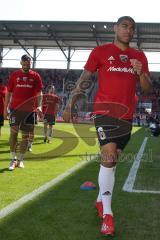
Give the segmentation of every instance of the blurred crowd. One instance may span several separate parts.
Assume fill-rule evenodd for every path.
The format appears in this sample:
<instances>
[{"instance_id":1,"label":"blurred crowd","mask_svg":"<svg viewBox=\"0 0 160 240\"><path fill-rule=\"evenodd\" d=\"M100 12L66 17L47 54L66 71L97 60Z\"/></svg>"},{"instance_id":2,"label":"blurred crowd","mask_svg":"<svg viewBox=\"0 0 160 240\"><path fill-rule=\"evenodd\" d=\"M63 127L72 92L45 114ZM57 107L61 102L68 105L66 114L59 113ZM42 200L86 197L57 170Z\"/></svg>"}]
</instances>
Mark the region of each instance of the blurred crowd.
<instances>
[{"instance_id":1,"label":"blurred crowd","mask_svg":"<svg viewBox=\"0 0 160 240\"><path fill-rule=\"evenodd\" d=\"M151 73L151 77L153 88L151 93L147 95L142 95L144 94L140 91L138 85L137 87L138 101L136 107L134 118L134 124L142 126L142 125L146 125L148 126L150 120L148 119L157 119L157 121L160 121L160 77L158 73ZM53 85L54 85L56 89L56 93L58 94L61 99L63 109L66 104L67 100L69 97L70 93L73 89L75 85L75 83L81 74L82 70L71 70L67 71L66 69L36 69L36 70L41 76L43 80L44 88L43 93L47 92L48 88L48 86ZM92 102L94 98L95 93L98 86L97 87L96 75L94 75L92 80L92 85L88 87L87 95L90 102ZM15 68L1 68L1 72L0 76L3 81L3 84L7 85L10 73L11 74L14 70L15 72ZM152 111L150 112L146 111L145 104L147 104L150 103L152 107Z\"/></svg>"}]
</instances>

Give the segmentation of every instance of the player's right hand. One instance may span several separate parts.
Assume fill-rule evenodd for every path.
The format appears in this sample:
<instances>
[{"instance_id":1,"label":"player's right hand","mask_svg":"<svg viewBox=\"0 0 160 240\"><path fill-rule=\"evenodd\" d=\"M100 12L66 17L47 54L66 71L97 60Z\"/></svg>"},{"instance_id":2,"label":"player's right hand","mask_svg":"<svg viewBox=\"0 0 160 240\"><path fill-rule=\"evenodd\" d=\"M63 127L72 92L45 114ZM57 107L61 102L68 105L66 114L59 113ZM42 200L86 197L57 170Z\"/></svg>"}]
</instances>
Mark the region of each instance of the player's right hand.
<instances>
[{"instance_id":1,"label":"player's right hand","mask_svg":"<svg viewBox=\"0 0 160 240\"><path fill-rule=\"evenodd\" d=\"M4 120L8 120L9 118L9 114L6 109L5 111L4 109L3 118L4 116Z\"/></svg>"},{"instance_id":2,"label":"player's right hand","mask_svg":"<svg viewBox=\"0 0 160 240\"><path fill-rule=\"evenodd\" d=\"M67 106L64 110L63 113L63 115L62 116L65 122L70 122L71 118L71 108Z\"/></svg>"}]
</instances>

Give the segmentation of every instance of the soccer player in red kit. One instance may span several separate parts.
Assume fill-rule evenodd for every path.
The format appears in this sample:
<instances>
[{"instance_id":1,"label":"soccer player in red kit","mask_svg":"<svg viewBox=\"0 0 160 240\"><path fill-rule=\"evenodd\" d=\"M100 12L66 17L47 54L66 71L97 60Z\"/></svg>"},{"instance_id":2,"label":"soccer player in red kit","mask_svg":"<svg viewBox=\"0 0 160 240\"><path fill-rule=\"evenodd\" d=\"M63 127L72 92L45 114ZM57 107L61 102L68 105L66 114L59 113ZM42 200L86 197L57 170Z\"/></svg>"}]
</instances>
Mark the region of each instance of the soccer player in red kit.
<instances>
[{"instance_id":1,"label":"soccer player in red kit","mask_svg":"<svg viewBox=\"0 0 160 240\"><path fill-rule=\"evenodd\" d=\"M7 115L7 110L8 104L10 109L10 117L9 115L10 123L10 140L11 162L9 166L9 170L14 170L16 166L21 168L25 168L23 162L25 153L27 149L29 137L30 132L33 132L35 120L35 97L38 103L36 109L40 113L42 113L42 88L43 86L41 77L38 73L30 69L31 65L31 58L27 55L23 55L21 58L21 64L22 68L12 73L9 79L8 87L8 91L6 95L5 102L4 112L5 118ZM20 129L22 133L22 140L20 143L20 151L18 159L17 158L16 153L17 137Z\"/></svg>"},{"instance_id":2,"label":"soccer player in red kit","mask_svg":"<svg viewBox=\"0 0 160 240\"><path fill-rule=\"evenodd\" d=\"M44 140L45 144L46 142L50 143L53 133L53 125L55 125L55 120L58 108L59 101L59 97L55 94L55 87L53 86L49 86L48 91L48 93L43 95L43 105L44 123Z\"/></svg>"},{"instance_id":3,"label":"soccer player in red kit","mask_svg":"<svg viewBox=\"0 0 160 240\"><path fill-rule=\"evenodd\" d=\"M4 104L5 96L7 92L7 88L4 84L3 86L3 81L4 80L0 79L0 137L1 135L1 128L4 124Z\"/></svg>"},{"instance_id":4,"label":"soccer player in red kit","mask_svg":"<svg viewBox=\"0 0 160 240\"><path fill-rule=\"evenodd\" d=\"M111 207L112 196L115 180L116 163L119 155L125 147L129 140L131 135L133 112L134 113L136 85L138 80L144 93L150 91L151 87L147 60L143 52L129 46L134 34L136 25L134 20L128 16L124 16L119 18L117 22L114 26L115 36L114 42L100 46L95 47L92 51L85 65L84 70L77 82L76 86L72 93L72 100L69 101L64 111L63 116L65 121L70 121L70 111L72 106L76 100L76 94L85 93L85 86L90 85L83 83L91 81L91 74L98 71L98 89L96 93L94 104L94 120L100 147L101 155L101 162L98 179L99 187L99 192L96 203L96 207L98 211L98 215L103 219L101 230L101 234L106 235L114 235L115 229L113 213Z\"/></svg>"}]
</instances>

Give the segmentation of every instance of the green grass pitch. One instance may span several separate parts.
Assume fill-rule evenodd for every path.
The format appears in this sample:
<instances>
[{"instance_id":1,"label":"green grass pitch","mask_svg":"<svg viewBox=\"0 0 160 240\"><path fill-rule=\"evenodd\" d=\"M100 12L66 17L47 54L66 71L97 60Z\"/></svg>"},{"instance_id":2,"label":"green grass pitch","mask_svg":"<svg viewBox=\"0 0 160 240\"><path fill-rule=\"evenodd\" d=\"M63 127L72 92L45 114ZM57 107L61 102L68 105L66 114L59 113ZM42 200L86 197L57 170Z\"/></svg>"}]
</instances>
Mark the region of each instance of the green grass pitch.
<instances>
[{"instance_id":1,"label":"green grass pitch","mask_svg":"<svg viewBox=\"0 0 160 240\"><path fill-rule=\"evenodd\" d=\"M12 172L8 171L8 167L10 159L8 139L10 134L7 121L2 129L2 135L0 139L0 210L54 178L66 171L78 163L85 160L90 160L88 164L39 196L21 207L13 213L0 220L0 240L67 240L93 240L104 239L100 234L100 228L101 222L98 218L94 206L94 202L98 192L97 178L99 167L99 159L96 157L99 150L94 127L90 125L76 125L60 123L55 124L54 137L51 144L43 144L43 128L41 124L36 127L35 134L35 140L33 146L33 153L27 153L25 159L25 169L17 169ZM131 166L145 136L149 137L147 145L145 149L145 158L142 162L138 171L134 188L141 190L147 190L160 191L160 169L159 138L153 138L145 128L135 128L133 130L132 138L125 150L122 158L120 158L116 173L116 181L113 198L113 207L116 223L116 236L112 239L119 240L156 240L160 239L160 232L159 228L160 220L160 194L123 192L122 187L128 175ZM85 181L92 181L96 184L97 189L92 191L84 191L80 190L80 185Z\"/></svg>"}]
</instances>

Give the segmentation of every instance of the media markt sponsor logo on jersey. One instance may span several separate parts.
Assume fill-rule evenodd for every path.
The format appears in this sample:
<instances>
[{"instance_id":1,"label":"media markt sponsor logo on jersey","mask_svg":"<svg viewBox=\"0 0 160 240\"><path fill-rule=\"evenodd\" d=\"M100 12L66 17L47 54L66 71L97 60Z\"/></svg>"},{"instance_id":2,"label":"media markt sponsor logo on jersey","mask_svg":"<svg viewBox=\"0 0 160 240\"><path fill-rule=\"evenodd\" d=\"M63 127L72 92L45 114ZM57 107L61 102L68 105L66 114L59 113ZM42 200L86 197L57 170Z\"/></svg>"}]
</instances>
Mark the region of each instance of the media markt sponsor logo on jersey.
<instances>
[{"instance_id":1,"label":"media markt sponsor logo on jersey","mask_svg":"<svg viewBox=\"0 0 160 240\"><path fill-rule=\"evenodd\" d=\"M135 74L133 68L129 68L125 67L124 68L118 67L117 68L113 66L111 68L110 66L107 70L107 71L114 72L124 72L128 73Z\"/></svg>"},{"instance_id":2,"label":"media markt sponsor logo on jersey","mask_svg":"<svg viewBox=\"0 0 160 240\"><path fill-rule=\"evenodd\" d=\"M17 84L16 88L17 87L22 88L33 88L33 86L28 84Z\"/></svg>"},{"instance_id":3,"label":"media markt sponsor logo on jersey","mask_svg":"<svg viewBox=\"0 0 160 240\"><path fill-rule=\"evenodd\" d=\"M121 55L123 54L119 55L121 61L123 62L127 62L128 58L128 56L126 55Z\"/></svg>"}]
</instances>

